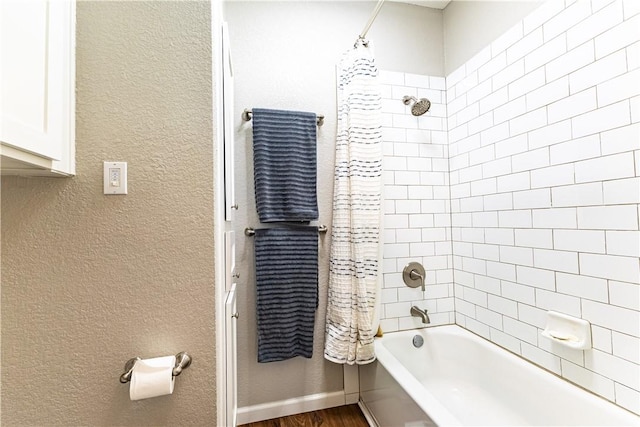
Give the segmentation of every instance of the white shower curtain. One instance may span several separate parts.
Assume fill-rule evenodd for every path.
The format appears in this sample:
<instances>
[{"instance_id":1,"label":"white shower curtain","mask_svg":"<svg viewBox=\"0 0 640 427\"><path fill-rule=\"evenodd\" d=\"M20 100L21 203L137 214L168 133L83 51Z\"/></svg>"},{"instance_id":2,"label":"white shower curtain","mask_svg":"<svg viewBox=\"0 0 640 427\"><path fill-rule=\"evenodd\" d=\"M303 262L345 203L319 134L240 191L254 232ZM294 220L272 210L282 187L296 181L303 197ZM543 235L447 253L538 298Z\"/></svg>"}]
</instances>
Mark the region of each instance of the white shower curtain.
<instances>
[{"instance_id":1,"label":"white shower curtain","mask_svg":"<svg viewBox=\"0 0 640 427\"><path fill-rule=\"evenodd\" d=\"M373 342L377 327L376 314L381 269L380 242L381 238L382 168L381 99L378 81L378 72L371 48L358 43L357 47L345 54L338 66L338 113L330 270L324 358L336 363L365 364L375 360Z\"/></svg>"}]
</instances>

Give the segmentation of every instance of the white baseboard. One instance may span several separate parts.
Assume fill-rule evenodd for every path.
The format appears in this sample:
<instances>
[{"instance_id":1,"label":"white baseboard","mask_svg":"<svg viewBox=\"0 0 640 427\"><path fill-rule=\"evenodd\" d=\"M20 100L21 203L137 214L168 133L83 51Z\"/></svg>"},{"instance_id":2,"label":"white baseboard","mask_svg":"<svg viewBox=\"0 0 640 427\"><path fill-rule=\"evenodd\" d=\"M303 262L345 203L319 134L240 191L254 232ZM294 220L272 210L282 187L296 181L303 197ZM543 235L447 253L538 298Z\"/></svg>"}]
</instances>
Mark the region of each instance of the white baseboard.
<instances>
[{"instance_id":1,"label":"white baseboard","mask_svg":"<svg viewBox=\"0 0 640 427\"><path fill-rule=\"evenodd\" d=\"M345 405L346 400L344 391L336 391L338 392L321 393L273 402L238 408L237 415L237 424L240 425L307 412Z\"/></svg>"},{"instance_id":2,"label":"white baseboard","mask_svg":"<svg viewBox=\"0 0 640 427\"><path fill-rule=\"evenodd\" d=\"M353 393L351 394L345 394L345 405L349 405L358 403L359 401L359 393Z\"/></svg>"}]
</instances>

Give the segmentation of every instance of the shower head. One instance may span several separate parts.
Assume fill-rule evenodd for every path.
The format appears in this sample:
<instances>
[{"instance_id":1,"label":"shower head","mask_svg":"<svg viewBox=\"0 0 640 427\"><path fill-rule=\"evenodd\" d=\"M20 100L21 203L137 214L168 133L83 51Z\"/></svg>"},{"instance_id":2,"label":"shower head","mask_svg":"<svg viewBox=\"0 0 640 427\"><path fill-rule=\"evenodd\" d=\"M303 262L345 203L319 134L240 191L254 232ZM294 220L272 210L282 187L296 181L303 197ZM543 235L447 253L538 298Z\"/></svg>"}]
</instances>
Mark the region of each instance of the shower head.
<instances>
[{"instance_id":1,"label":"shower head","mask_svg":"<svg viewBox=\"0 0 640 427\"><path fill-rule=\"evenodd\" d=\"M411 108L412 115L417 116L423 115L425 113L430 109L431 103L428 99L422 97L419 101L416 97L410 96L403 96L403 103L408 106L412 102L414 103Z\"/></svg>"}]
</instances>

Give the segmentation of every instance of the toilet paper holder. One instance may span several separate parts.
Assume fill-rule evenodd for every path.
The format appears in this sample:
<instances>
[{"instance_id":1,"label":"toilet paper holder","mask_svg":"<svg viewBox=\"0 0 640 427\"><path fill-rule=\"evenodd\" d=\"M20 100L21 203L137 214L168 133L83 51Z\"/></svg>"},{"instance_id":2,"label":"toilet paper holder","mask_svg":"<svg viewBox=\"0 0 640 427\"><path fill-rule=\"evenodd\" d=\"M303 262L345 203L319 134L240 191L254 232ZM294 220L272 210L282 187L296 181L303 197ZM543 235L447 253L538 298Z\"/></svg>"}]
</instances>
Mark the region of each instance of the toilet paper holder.
<instances>
[{"instance_id":1,"label":"toilet paper holder","mask_svg":"<svg viewBox=\"0 0 640 427\"><path fill-rule=\"evenodd\" d=\"M192 357L185 352L181 352L176 355L176 362L175 366L172 371L173 377L179 376L183 370L189 367L192 361ZM125 372L120 376L120 383L126 383L130 381L133 370L135 363L139 360L143 360L139 357L135 357L127 361L124 368Z\"/></svg>"}]
</instances>

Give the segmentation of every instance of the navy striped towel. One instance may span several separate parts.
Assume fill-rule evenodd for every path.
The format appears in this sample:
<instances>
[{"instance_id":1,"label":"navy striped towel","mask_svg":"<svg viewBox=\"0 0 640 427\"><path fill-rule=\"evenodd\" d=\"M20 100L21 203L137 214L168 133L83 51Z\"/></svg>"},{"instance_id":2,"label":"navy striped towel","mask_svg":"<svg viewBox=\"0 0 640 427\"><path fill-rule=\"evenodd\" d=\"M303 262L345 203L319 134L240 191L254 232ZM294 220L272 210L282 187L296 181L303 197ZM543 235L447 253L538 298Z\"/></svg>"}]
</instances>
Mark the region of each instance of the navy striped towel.
<instances>
[{"instance_id":1,"label":"navy striped towel","mask_svg":"<svg viewBox=\"0 0 640 427\"><path fill-rule=\"evenodd\" d=\"M256 279L257 299L258 362L268 362L279 361L299 356L312 358L315 314L318 304L318 227L294 227L292 228L277 228L257 229L255 236Z\"/></svg>"},{"instance_id":2,"label":"navy striped towel","mask_svg":"<svg viewBox=\"0 0 640 427\"><path fill-rule=\"evenodd\" d=\"M316 126L316 117L315 113L253 108L254 180L257 210L260 222L273 222L294 221L307 222L318 219L318 210L316 190L317 155Z\"/></svg>"}]
</instances>

